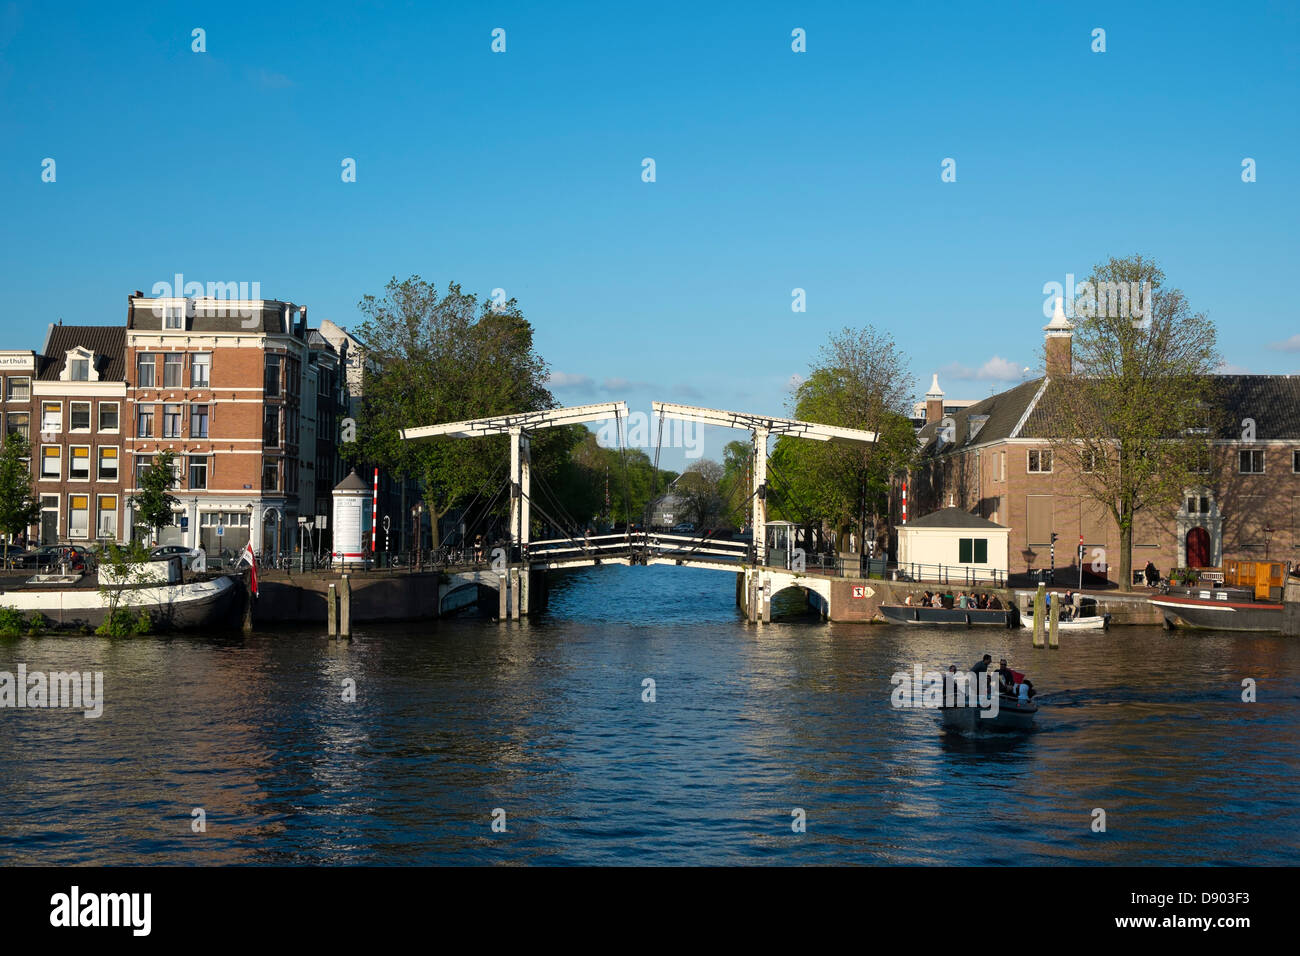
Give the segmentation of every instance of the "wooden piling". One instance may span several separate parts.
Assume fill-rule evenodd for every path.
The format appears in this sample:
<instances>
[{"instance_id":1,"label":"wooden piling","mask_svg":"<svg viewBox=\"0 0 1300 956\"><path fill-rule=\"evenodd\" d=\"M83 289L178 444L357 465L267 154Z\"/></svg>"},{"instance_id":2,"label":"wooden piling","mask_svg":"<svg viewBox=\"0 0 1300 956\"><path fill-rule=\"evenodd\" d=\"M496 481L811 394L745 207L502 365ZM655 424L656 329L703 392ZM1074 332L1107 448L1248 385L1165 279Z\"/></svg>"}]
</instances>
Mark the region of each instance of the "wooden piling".
<instances>
[{"instance_id":1,"label":"wooden piling","mask_svg":"<svg viewBox=\"0 0 1300 956\"><path fill-rule=\"evenodd\" d=\"M338 636L342 638L351 638L351 592L349 574L343 574L341 578L339 596L339 631Z\"/></svg>"},{"instance_id":2,"label":"wooden piling","mask_svg":"<svg viewBox=\"0 0 1300 956\"><path fill-rule=\"evenodd\" d=\"M1046 611L1046 593L1045 584L1039 583L1034 599L1033 628L1033 647L1038 648L1044 647L1044 630Z\"/></svg>"},{"instance_id":3,"label":"wooden piling","mask_svg":"<svg viewBox=\"0 0 1300 956\"><path fill-rule=\"evenodd\" d=\"M338 637L338 595L335 583L329 583L326 594L327 610L327 631L330 638Z\"/></svg>"},{"instance_id":4,"label":"wooden piling","mask_svg":"<svg viewBox=\"0 0 1300 956\"><path fill-rule=\"evenodd\" d=\"M1050 649L1059 649L1059 637L1060 595L1055 595L1056 600L1052 600L1049 615L1049 619L1050 629L1048 637L1048 645Z\"/></svg>"},{"instance_id":5,"label":"wooden piling","mask_svg":"<svg viewBox=\"0 0 1300 956\"><path fill-rule=\"evenodd\" d=\"M508 574L501 574L499 578L499 582L498 595L499 599L498 620L503 621L508 620L509 610L509 578Z\"/></svg>"}]
</instances>

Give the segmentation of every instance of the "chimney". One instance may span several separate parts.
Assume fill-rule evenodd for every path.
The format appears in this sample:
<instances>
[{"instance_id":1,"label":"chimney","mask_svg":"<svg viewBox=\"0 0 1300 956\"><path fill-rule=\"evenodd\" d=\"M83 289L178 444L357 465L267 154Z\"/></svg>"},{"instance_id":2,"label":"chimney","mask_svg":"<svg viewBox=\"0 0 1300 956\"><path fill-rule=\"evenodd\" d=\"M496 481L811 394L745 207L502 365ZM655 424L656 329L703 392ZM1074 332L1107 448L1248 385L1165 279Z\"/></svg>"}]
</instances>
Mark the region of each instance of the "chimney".
<instances>
[{"instance_id":1,"label":"chimney","mask_svg":"<svg viewBox=\"0 0 1300 956\"><path fill-rule=\"evenodd\" d=\"M1062 298L1058 296L1051 322L1042 328L1046 332L1045 343L1045 369L1047 377L1058 377L1072 375L1072 335L1073 327L1066 318L1063 311Z\"/></svg>"},{"instance_id":2,"label":"chimney","mask_svg":"<svg viewBox=\"0 0 1300 956\"><path fill-rule=\"evenodd\" d=\"M944 394L940 387L935 372L930 390L925 394L926 404L926 424L938 422L943 418L944 410Z\"/></svg>"}]
</instances>

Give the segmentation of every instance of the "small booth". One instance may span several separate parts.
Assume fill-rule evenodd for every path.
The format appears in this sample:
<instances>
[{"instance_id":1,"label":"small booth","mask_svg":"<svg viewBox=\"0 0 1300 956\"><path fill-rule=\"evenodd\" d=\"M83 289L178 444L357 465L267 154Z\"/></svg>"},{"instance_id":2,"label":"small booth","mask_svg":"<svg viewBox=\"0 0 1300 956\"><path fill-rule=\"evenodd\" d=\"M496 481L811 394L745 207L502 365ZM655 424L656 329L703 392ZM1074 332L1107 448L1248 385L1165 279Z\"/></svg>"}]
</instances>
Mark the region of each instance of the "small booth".
<instances>
[{"instance_id":1,"label":"small booth","mask_svg":"<svg viewBox=\"0 0 1300 956\"><path fill-rule=\"evenodd\" d=\"M765 563L771 567L790 568L795 548L796 533L798 526L788 521L771 521L766 524L765 543L767 553Z\"/></svg>"},{"instance_id":2,"label":"small booth","mask_svg":"<svg viewBox=\"0 0 1300 956\"><path fill-rule=\"evenodd\" d=\"M1009 567L1009 537L1010 529L956 507L949 507L910 521L898 527L899 553L898 566L916 580L936 578L940 568L946 575L960 575L969 581L1005 582Z\"/></svg>"},{"instance_id":3,"label":"small booth","mask_svg":"<svg viewBox=\"0 0 1300 956\"><path fill-rule=\"evenodd\" d=\"M372 520L372 491L354 470L332 490L333 510L331 525L333 530L331 554L336 567L362 566L367 562Z\"/></svg>"}]
</instances>

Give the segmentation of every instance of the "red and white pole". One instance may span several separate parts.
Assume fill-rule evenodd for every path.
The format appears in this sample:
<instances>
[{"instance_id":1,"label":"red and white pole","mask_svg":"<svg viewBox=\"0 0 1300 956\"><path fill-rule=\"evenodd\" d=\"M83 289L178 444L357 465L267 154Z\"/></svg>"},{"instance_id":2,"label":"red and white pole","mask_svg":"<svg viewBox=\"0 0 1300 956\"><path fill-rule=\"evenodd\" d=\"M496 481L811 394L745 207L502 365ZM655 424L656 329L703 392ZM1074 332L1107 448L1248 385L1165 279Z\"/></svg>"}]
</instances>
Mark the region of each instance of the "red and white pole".
<instances>
[{"instance_id":1,"label":"red and white pole","mask_svg":"<svg viewBox=\"0 0 1300 956\"><path fill-rule=\"evenodd\" d=\"M376 552L376 537L378 518L378 504L379 470L376 466L374 472L372 504L372 522L371 549L372 557Z\"/></svg>"},{"instance_id":2,"label":"red and white pole","mask_svg":"<svg viewBox=\"0 0 1300 956\"><path fill-rule=\"evenodd\" d=\"M908 519L907 496L907 483L905 479L902 484L902 500L901 523L905 525Z\"/></svg>"}]
</instances>

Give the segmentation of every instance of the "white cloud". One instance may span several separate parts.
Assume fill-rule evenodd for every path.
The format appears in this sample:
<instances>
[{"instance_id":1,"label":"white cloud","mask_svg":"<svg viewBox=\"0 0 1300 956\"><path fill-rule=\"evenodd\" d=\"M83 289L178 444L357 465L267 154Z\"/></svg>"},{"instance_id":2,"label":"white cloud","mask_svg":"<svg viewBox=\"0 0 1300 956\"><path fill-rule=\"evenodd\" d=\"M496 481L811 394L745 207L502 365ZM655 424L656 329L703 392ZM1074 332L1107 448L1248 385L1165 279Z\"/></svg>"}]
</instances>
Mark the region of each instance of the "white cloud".
<instances>
[{"instance_id":1,"label":"white cloud","mask_svg":"<svg viewBox=\"0 0 1300 956\"><path fill-rule=\"evenodd\" d=\"M1251 373L1246 367L1227 362L1222 362L1216 369L1216 374L1229 375L1246 375Z\"/></svg>"},{"instance_id":2,"label":"white cloud","mask_svg":"<svg viewBox=\"0 0 1300 956\"><path fill-rule=\"evenodd\" d=\"M587 388L593 385L593 381L589 376L562 372L552 372L547 380L547 385L552 388Z\"/></svg>"},{"instance_id":3,"label":"white cloud","mask_svg":"<svg viewBox=\"0 0 1300 956\"><path fill-rule=\"evenodd\" d=\"M1300 334L1296 334L1285 340L1270 344L1269 349L1284 352L1300 352Z\"/></svg>"},{"instance_id":4,"label":"white cloud","mask_svg":"<svg viewBox=\"0 0 1300 956\"><path fill-rule=\"evenodd\" d=\"M939 369L941 384L945 380L1006 382L1017 381L1022 377L1023 367L1014 362L995 355L975 370L959 362L952 362Z\"/></svg>"}]
</instances>

